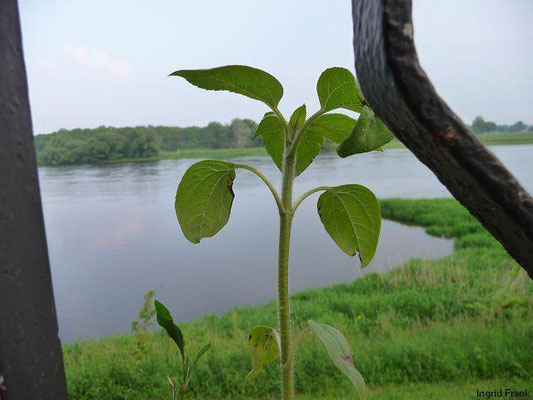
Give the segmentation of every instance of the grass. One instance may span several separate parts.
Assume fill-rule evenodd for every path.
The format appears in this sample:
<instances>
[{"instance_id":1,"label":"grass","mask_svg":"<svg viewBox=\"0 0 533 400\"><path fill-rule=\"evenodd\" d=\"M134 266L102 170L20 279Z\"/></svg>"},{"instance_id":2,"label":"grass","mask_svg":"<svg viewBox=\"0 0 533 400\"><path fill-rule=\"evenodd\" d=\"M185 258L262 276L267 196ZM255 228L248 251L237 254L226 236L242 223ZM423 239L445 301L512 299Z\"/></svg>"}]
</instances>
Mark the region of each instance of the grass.
<instances>
[{"instance_id":1,"label":"grass","mask_svg":"<svg viewBox=\"0 0 533 400\"><path fill-rule=\"evenodd\" d=\"M481 142L487 146L498 145L516 145L533 144L533 132L522 132L520 133L513 133L491 134L483 134L478 136ZM393 139L393 140L384 146L383 147L385 150L390 149L402 149L406 147L397 139Z\"/></svg>"},{"instance_id":2,"label":"grass","mask_svg":"<svg viewBox=\"0 0 533 400\"><path fill-rule=\"evenodd\" d=\"M387 199L381 202L384 217L402 222L424 226L430 234L454 238L456 251L450 256L436 260L411 260L387 274L370 274L351 282L320 289L307 290L293 295L293 312L296 329L300 329L310 318L335 326L345 334L354 349L355 364L367 381L372 399L476 399L476 389L507 388L532 391L533 373L533 283L495 240L457 203L452 199L422 200ZM64 349L67 378L71 399L170 399L166 375L177 377L179 373L176 347L160 331L141 336L124 335L67 344ZM273 364L252 383L244 383L243 378L251 367L246 347L247 332L255 325L276 325L276 304L271 302L264 305L239 307L220 316L210 315L182 326L189 345L196 349L208 340L214 346L200 365L192 382L195 399L275 399L279 391L278 364ZM321 345L310 337L302 343L296 360L296 387L301 399L353 399L353 392L347 380L333 367Z\"/></svg>"},{"instance_id":3,"label":"grass","mask_svg":"<svg viewBox=\"0 0 533 400\"><path fill-rule=\"evenodd\" d=\"M510 145L529 144L533 144L533 132L524 132L522 133L509 133L503 134L481 135L479 136L482 142L488 145Z\"/></svg>"}]
</instances>

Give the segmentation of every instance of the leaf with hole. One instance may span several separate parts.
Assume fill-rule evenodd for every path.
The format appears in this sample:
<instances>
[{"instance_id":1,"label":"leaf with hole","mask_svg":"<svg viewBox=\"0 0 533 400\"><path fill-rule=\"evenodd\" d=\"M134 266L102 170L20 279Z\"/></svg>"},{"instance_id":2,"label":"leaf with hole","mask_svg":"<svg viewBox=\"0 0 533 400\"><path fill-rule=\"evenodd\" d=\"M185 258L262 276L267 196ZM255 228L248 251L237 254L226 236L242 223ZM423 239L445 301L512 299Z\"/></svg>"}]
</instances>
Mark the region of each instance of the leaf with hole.
<instances>
[{"instance_id":1,"label":"leaf with hole","mask_svg":"<svg viewBox=\"0 0 533 400\"><path fill-rule=\"evenodd\" d=\"M363 97L358 84L353 74L347 69L338 67L334 67L325 70L321 75L317 83L317 91L321 107L323 111L330 111L335 109L342 108L361 113Z\"/></svg>"},{"instance_id":2,"label":"leaf with hole","mask_svg":"<svg viewBox=\"0 0 533 400\"><path fill-rule=\"evenodd\" d=\"M353 256L358 252L362 267L366 266L371 261L375 254L381 226L381 216L379 203L373 192L361 185L352 184L328 188L322 194L317 202L319 216L327 232L339 247L348 255Z\"/></svg>"},{"instance_id":3,"label":"leaf with hole","mask_svg":"<svg viewBox=\"0 0 533 400\"><path fill-rule=\"evenodd\" d=\"M362 153L380 149L384 145L392 140L394 136L387 127L374 113L368 106L364 106L360 116L352 132L337 148L337 152L340 157L347 157L354 154Z\"/></svg>"},{"instance_id":4,"label":"leaf with hole","mask_svg":"<svg viewBox=\"0 0 533 400\"><path fill-rule=\"evenodd\" d=\"M171 315L169 311L163 304L156 300L155 301L155 308L157 316L157 321L160 326L164 328L170 338L174 341L178 348L181 354L184 360L185 354L185 344L184 340L183 335L179 327L175 324Z\"/></svg>"},{"instance_id":5,"label":"leaf with hole","mask_svg":"<svg viewBox=\"0 0 533 400\"><path fill-rule=\"evenodd\" d=\"M186 171L178 187L175 202L176 214L181 228L186 238L193 243L199 243L202 238L213 236L223 228L228 221L234 196L232 188L235 175L235 164L223 161L208 160L195 163Z\"/></svg>"},{"instance_id":6,"label":"leaf with hole","mask_svg":"<svg viewBox=\"0 0 533 400\"><path fill-rule=\"evenodd\" d=\"M348 342L341 332L329 325L318 323L309 319L308 324L311 330L323 344L330 358L334 364L343 374L349 378L355 389L360 400L366 399L366 389L364 379L354 365L352 351Z\"/></svg>"},{"instance_id":7,"label":"leaf with hole","mask_svg":"<svg viewBox=\"0 0 533 400\"><path fill-rule=\"evenodd\" d=\"M248 346L252 361L252 369L245 379L252 380L263 370L265 366L276 360L279 356L280 352L280 338L278 332L273 328L265 326L260 326L253 328L248 337Z\"/></svg>"},{"instance_id":8,"label":"leaf with hole","mask_svg":"<svg viewBox=\"0 0 533 400\"><path fill-rule=\"evenodd\" d=\"M281 84L275 77L264 71L252 67L240 65L230 65L210 69L188 70L178 70L169 75L182 77L195 86L208 90L223 91L228 91L246 96L253 99L261 101L273 109L277 108L277 106L283 95L283 88Z\"/></svg>"}]
</instances>

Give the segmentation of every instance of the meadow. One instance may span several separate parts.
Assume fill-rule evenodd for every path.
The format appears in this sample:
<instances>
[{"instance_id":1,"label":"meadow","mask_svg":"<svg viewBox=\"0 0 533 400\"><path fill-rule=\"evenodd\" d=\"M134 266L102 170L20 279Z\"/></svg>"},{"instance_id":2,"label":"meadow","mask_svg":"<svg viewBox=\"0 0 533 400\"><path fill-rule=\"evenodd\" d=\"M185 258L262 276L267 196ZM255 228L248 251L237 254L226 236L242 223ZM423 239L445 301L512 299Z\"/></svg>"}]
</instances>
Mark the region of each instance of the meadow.
<instances>
[{"instance_id":1,"label":"meadow","mask_svg":"<svg viewBox=\"0 0 533 400\"><path fill-rule=\"evenodd\" d=\"M295 293L292 302L295 330L301 329L308 318L334 325L348 338L354 351L354 362L364 377L370 390L370 399L476 399L476 390L493 390L501 387L533 391L533 282L468 212L452 199L413 200L387 199L381 201L383 217L408 224L424 226L429 234L454 238L456 251L448 257L435 260L411 260L388 273L366 275L354 281ZM147 334L114 336L71 343L63 346L70 399L170 399L167 375L176 377L180 375L177 349L161 330ZM248 331L255 325L276 325L276 304L272 302L259 306L240 306L221 315L209 315L199 320L180 324L190 347L197 350L208 340L214 346L200 364L191 384L195 399L275 399L279 392L279 367L276 362L251 383L243 381L251 366L246 343ZM349 382L334 368L320 344L310 337L301 344L296 363L296 389L301 399L354 399Z\"/></svg>"}]
</instances>

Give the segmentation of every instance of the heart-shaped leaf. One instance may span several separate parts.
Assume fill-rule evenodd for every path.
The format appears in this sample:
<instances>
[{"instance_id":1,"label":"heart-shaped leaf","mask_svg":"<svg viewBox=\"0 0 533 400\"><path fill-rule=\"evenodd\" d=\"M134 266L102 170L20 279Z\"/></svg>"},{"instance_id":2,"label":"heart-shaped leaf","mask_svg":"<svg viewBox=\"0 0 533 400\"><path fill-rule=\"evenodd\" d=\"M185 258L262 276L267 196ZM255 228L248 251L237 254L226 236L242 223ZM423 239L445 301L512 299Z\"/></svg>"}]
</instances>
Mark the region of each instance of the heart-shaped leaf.
<instances>
[{"instance_id":1,"label":"heart-shaped leaf","mask_svg":"<svg viewBox=\"0 0 533 400\"><path fill-rule=\"evenodd\" d=\"M317 92L322 110L327 111L339 108L343 108L357 112L361 112L363 98L358 84L353 74L347 69L338 67L334 67L325 70L321 75L317 83Z\"/></svg>"},{"instance_id":2,"label":"heart-shaped leaf","mask_svg":"<svg viewBox=\"0 0 533 400\"><path fill-rule=\"evenodd\" d=\"M278 358L280 353L280 340L278 332L271 327L263 326L260 326L253 328L248 337L248 347L251 355L252 363L252 369L245 379L252 380L263 370L265 366L269 364Z\"/></svg>"},{"instance_id":3,"label":"heart-shaped leaf","mask_svg":"<svg viewBox=\"0 0 533 400\"><path fill-rule=\"evenodd\" d=\"M230 65L210 69L192 70L178 70L169 75L182 77L192 84L203 89L221 91L228 91L243 95L253 99L261 101L272 108L276 108L283 95L283 88L281 84L275 77L264 71L252 67L239 65Z\"/></svg>"},{"instance_id":4,"label":"heart-shaped leaf","mask_svg":"<svg viewBox=\"0 0 533 400\"><path fill-rule=\"evenodd\" d=\"M199 243L202 238L213 236L224 227L229 218L234 195L232 187L235 176L235 165L228 162L212 160L196 162L186 171L177 189L175 207L177 217L182 230L186 238L193 243Z\"/></svg>"},{"instance_id":5,"label":"heart-shaped leaf","mask_svg":"<svg viewBox=\"0 0 533 400\"><path fill-rule=\"evenodd\" d=\"M374 113L368 106L364 106L360 116L352 132L337 148L337 152L340 157L347 157L354 154L362 153L377 150L394 138L394 136L387 127Z\"/></svg>"},{"instance_id":6,"label":"heart-shaped leaf","mask_svg":"<svg viewBox=\"0 0 533 400\"><path fill-rule=\"evenodd\" d=\"M280 171L282 170L284 146L285 142L285 135L283 125L276 115L272 113L266 113L265 115L259 124L254 134L254 138L262 137L265 148Z\"/></svg>"},{"instance_id":7,"label":"heart-shaped leaf","mask_svg":"<svg viewBox=\"0 0 533 400\"><path fill-rule=\"evenodd\" d=\"M171 315L169 311L163 304L156 300L155 301L155 308L157 316L157 321L160 326L164 328L170 338L174 341L178 348L183 358L185 358L185 352L184 347L185 345L183 335L179 327L175 324Z\"/></svg>"},{"instance_id":8,"label":"heart-shaped leaf","mask_svg":"<svg viewBox=\"0 0 533 400\"><path fill-rule=\"evenodd\" d=\"M325 324L318 323L309 319L308 324L312 331L322 343L326 349L328 355L338 369L349 378L353 385L360 400L366 399L366 389L364 379L354 365L353 358L353 354L349 344L341 332L335 328Z\"/></svg>"},{"instance_id":9,"label":"heart-shaped leaf","mask_svg":"<svg viewBox=\"0 0 533 400\"><path fill-rule=\"evenodd\" d=\"M371 261L375 254L381 226L381 216L379 203L373 192L361 185L352 184L329 188L320 196L317 204L320 218L327 232L340 248L349 255L353 256L358 252L362 267L366 266Z\"/></svg>"},{"instance_id":10,"label":"heart-shaped leaf","mask_svg":"<svg viewBox=\"0 0 533 400\"><path fill-rule=\"evenodd\" d=\"M357 122L357 120L343 114L332 113L323 115L316 119L308 129L308 130L316 133L338 144L347 138L353 130Z\"/></svg>"}]
</instances>

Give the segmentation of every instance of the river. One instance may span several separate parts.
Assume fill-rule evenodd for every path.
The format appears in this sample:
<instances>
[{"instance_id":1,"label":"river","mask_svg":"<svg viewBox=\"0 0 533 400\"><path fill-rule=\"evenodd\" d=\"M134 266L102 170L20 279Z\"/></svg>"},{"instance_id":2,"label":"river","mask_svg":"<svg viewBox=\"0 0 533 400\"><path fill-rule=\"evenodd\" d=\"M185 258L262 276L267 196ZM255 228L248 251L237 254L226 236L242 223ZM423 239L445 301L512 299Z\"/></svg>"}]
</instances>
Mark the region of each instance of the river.
<instances>
[{"instance_id":1,"label":"river","mask_svg":"<svg viewBox=\"0 0 533 400\"><path fill-rule=\"evenodd\" d=\"M184 159L157 162L66 167L41 167L39 171L46 227L61 338L65 341L127 332L141 307L144 293L151 289L156 290L156 297L168 305L177 321L191 320L209 313L220 313L238 304L258 304L276 297L276 259L278 226L276 205L263 183L249 171L239 170L234 185L235 199L229 223L218 235L195 245L186 240L179 229L173 207L175 191L182 174L196 160ZM453 251L453 241L429 236L421 229L384 220L376 257L366 269L360 269L358 259L349 257L340 251L326 233L316 214L317 193L306 200L298 210L294 223L290 284L293 291L351 280L364 273L387 270L412 257L430 258L444 256ZM378 197L449 197L449 193L427 169L408 150L388 150L383 153L373 152L345 159L331 155L321 156L296 180L295 195L316 186L360 183L372 189ZM533 145L521 146L495 146L491 148L529 191L533 193ZM279 187L280 174L268 157L238 159L259 169Z\"/></svg>"}]
</instances>

